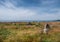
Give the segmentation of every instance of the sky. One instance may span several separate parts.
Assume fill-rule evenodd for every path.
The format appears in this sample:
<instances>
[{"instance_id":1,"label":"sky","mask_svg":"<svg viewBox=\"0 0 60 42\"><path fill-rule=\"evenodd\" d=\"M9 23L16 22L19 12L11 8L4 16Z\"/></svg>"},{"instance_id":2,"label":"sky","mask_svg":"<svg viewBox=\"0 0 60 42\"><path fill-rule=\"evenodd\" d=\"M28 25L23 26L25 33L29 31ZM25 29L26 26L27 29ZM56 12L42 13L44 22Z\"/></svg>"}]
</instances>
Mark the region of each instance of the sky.
<instances>
[{"instance_id":1,"label":"sky","mask_svg":"<svg viewBox=\"0 0 60 42\"><path fill-rule=\"evenodd\" d=\"M60 21L60 0L0 0L0 21L15 21L28 20L35 20L39 21L42 20L40 21L45 20L58 20L59 19Z\"/></svg>"}]
</instances>

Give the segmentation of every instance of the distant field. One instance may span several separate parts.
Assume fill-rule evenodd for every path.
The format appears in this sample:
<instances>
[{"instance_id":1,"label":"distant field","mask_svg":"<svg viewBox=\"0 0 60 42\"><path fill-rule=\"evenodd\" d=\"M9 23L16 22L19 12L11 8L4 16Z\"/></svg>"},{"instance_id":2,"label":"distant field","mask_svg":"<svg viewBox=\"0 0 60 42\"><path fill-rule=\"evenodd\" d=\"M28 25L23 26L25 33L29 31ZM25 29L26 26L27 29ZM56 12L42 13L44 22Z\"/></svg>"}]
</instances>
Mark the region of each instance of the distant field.
<instances>
[{"instance_id":1,"label":"distant field","mask_svg":"<svg viewBox=\"0 0 60 42\"><path fill-rule=\"evenodd\" d=\"M60 42L60 22L0 22L0 42ZM48 34L49 35L42 33L42 31L43 29L45 24L48 24L46 23L50 24L51 29L50 30Z\"/></svg>"}]
</instances>

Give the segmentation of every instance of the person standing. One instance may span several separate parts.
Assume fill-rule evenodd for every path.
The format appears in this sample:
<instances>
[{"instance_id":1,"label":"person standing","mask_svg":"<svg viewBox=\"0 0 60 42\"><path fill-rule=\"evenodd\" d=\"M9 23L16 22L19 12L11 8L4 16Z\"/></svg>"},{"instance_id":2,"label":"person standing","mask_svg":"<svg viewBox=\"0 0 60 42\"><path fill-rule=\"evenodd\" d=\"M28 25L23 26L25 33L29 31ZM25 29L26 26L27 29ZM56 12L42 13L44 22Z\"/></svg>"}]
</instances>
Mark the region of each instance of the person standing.
<instances>
[{"instance_id":1,"label":"person standing","mask_svg":"<svg viewBox=\"0 0 60 42\"><path fill-rule=\"evenodd\" d=\"M48 24L46 24L43 30L43 33L48 34L48 33L50 29L50 25Z\"/></svg>"}]
</instances>

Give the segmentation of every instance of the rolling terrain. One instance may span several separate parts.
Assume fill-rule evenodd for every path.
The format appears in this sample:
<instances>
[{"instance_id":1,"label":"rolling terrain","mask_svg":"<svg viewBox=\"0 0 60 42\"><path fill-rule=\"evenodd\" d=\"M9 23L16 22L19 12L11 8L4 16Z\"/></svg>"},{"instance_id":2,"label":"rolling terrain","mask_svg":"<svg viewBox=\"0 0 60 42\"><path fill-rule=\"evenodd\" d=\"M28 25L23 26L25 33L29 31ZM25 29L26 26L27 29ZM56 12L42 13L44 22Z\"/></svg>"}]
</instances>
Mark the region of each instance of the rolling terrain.
<instances>
[{"instance_id":1,"label":"rolling terrain","mask_svg":"<svg viewBox=\"0 0 60 42\"><path fill-rule=\"evenodd\" d=\"M60 42L60 22L0 22L0 42ZM44 34L43 31L43 29L46 23L47 24L48 23L49 24L51 29L50 30L48 33L49 34Z\"/></svg>"}]
</instances>

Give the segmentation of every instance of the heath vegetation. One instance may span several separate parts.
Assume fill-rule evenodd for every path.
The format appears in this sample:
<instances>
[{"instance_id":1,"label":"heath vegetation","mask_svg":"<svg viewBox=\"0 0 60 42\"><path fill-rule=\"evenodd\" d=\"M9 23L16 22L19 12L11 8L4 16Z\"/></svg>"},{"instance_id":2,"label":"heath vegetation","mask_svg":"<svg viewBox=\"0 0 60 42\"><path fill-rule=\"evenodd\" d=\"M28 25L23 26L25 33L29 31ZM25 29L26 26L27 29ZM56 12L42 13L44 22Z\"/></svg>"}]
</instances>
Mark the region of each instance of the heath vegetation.
<instances>
[{"instance_id":1,"label":"heath vegetation","mask_svg":"<svg viewBox=\"0 0 60 42\"><path fill-rule=\"evenodd\" d=\"M0 42L60 42L60 22L17 22L11 23L13 22L9 23L10 22L6 23L0 23ZM44 27L44 25L47 23L49 23L51 27L51 29L48 33L48 35L41 32L44 32L42 31Z\"/></svg>"}]
</instances>

